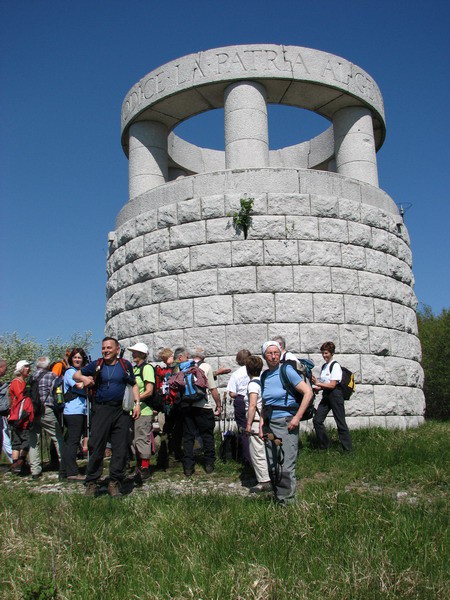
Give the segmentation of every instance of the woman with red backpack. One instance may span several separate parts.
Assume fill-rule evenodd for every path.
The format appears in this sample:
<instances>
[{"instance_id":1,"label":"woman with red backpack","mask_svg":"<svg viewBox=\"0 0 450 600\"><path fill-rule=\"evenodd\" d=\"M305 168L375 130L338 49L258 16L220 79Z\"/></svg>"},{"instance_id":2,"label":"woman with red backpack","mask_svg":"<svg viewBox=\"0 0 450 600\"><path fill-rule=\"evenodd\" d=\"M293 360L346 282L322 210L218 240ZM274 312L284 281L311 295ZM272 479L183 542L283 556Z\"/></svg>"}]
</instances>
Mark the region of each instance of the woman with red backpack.
<instances>
[{"instance_id":1,"label":"woman with red backpack","mask_svg":"<svg viewBox=\"0 0 450 600\"><path fill-rule=\"evenodd\" d=\"M8 420L11 430L12 454L13 462L11 466L11 472L18 474L26 474L26 459L29 449L29 431L34 419L34 414L33 405L31 399L25 395L26 385L27 380L30 374L30 363L25 360L20 360L16 365L14 373L15 377L11 382L9 389L10 401L10 411Z\"/></svg>"}]
</instances>

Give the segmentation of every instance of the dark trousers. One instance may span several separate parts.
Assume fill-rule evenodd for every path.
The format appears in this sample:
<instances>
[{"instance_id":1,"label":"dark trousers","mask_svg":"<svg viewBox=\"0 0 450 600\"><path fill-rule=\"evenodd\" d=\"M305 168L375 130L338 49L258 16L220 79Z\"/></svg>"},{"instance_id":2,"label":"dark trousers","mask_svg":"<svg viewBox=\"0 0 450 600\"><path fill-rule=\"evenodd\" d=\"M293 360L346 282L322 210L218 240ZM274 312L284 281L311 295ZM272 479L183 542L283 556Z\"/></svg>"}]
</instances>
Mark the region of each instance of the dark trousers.
<instances>
[{"instance_id":1,"label":"dark trousers","mask_svg":"<svg viewBox=\"0 0 450 600\"><path fill-rule=\"evenodd\" d=\"M178 405L173 405L165 415L163 429L160 438L160 446L158 452L157 463L157 467L165 469L169 466L169 454L172 453L177 461L182 459L182 441L183 419L182 414Z\"/></svg>"},{"instance_id":2,"label":"dark trousers","mask_svg":"<svg viewBox=\"0 0 450 600\"><path fill-rule=\"evenodd\" d=\"M214 429L215 423L214 414L211 409L192 407L187 407L182 410L183 416L183 466L185 470L189 470L193 469L195 465L194 454L195 435L199 434L202 440L205 465L213 465L215 461L215 452Z\"/></svg>"},{"instance_id":3,"label":"dark trousers","mask_svg":"<svg viewBox=\"0 0 450 600\"><path fill-rule=\"evenodd\" d=\"M76 460L81 437L85 429L86 416L82 414L75 414L73 415L64 415L64 423L66 427L65 436L64 434L65 446L63 450L65 461L66 475L68 476L78 475L78 466Z\"/></svg>"},{"instance_id":4,"label":"dark trousers","mask_svg":"<svg viewBox=\"0 0 450 600\"><path fill-rule=\"evenodd\" d=\"M247 422L245 406L245 398L241 395L237 395L234 399L233 403L234 409L234 418L239 431L241 428L241 432L238 437L241 451L241 457L243 463L251 464L251 461L249 447L249 439L245 431Z\"/></svg>"},{"instance_id":5,"label":"dark trousers","mask_svg":"<svg viewBox=\"0 0 450 600\"><path fill-rule=\"evenodd\" d=\"M328 393L324 392L323 397L316 411L313 421L314 427L319 443L321 449L327 449L330 445L330 440L325 429L324 422L326 417L331 409L338 431L338 435L342 448L346 451L352 451L352 443L349 430L345 418L345 413L344 400L340 389L336 388Z\"/></svg>"},{"instance_id":6,"label":"dark trousers","mask_svg":"<svg viewBox=\"0 0 450 600\"><path fill-rule=\"evenodd\" d=\"M163 433L167 434L169 442L169 453L172 453L178 461L182 458L182 445L183 423L183 416L179 406L175 405L172 406L170 412L165 417L165 421L163 429Z\"/></svg>"},{"instance_id":7,"label":"dark trousers","mask_svg":"<svg viewBox=\"0 0 450 600\"><path fill-rule=\"evenodd\" d=\"M126 466L127 462L130 424L131 416L122 410L122 405L116 406L112 406L108 404L100 404L94 403L92 414L91 429L89 441L90 459L87 466L86 477L86 482L95 481L101 477L103 469L103 460L107 442L111 441L112 456L110 462L110 479L116 481L122 481L125 477Z\"/></svg>"}]
</instances>

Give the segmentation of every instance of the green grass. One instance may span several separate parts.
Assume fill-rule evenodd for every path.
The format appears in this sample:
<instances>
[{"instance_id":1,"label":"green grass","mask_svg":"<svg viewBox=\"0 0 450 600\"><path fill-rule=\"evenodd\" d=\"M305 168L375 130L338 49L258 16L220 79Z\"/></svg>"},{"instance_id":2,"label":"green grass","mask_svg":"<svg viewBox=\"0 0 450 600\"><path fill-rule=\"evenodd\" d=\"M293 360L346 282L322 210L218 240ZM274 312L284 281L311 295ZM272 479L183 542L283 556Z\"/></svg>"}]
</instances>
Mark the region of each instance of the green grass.
<instances>
[{"instance_id":1,"label":"green grass","mask_svg":"<svg viewBox=\"0 0 450 600\"><path fill-rule=\"evenodd\" d=\"M1 536L2 567L0 577L1 597L7 599L159 599L321 599L442 599L450 597L448 583L448 426L444 423L429 423L417 429L400 432L374 430L353 432L356 453L344 456L334 449L324 453L314 450L309 436L302 436L303 449L298 460L299 491L297 504L280 508L266 499L195 493L187 495L147 494L138 490L117 502L106 496L88 500L80 494L45 494L32 492L32 487L7 485L7 478L0 480ZM212 478L238 481L239 469L235 464L219 465ZM158 473L154 479L180 478L179 473Z\"/></svg>"}]
</instances>

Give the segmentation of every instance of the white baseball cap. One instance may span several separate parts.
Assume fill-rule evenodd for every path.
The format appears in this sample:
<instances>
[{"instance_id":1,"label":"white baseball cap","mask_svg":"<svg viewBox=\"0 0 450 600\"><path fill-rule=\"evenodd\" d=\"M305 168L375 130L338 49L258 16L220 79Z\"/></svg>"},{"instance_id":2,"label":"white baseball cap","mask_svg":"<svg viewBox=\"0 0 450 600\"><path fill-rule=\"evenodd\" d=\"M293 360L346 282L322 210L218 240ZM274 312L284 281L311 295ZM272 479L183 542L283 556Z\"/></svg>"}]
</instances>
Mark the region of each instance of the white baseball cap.
<instances>
[{"instance_id":1,"label":"white baseball cap","mask_svg":"<svg viewBox=\"0 0 450 600\"><path fill-rule=\"evenodd\" d=\"M147 355L149 354L149 350L146 344L138 342L133 346L132 347L128 347L126 350L139 352L144 354Z\"/></svg>"},{"instance_id":2,"label":"white baseball cap","mask_svg":"<svg viewBox=\"0 0 450 600\"><path fill-rule=\"evenodd\" d=\"M31 363L25 360L21 360L17 362L15 370L16 372L20 372L25 366L30 366L31 364Z\"/></svg>"}]
</instances>

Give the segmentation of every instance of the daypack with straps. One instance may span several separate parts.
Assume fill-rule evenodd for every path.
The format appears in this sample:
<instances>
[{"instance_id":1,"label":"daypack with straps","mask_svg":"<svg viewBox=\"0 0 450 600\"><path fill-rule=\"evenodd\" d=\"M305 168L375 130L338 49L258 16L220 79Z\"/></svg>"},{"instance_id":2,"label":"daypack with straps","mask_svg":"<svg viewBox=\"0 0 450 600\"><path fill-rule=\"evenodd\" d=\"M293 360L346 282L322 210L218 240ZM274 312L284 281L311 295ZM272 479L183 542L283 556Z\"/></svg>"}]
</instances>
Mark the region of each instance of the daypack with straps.
<instances>
[{"instance_id":1,"label":"daypack with straps","mask_svg":"<svg viewBox=\"0 0 450 600\"><path fill-rule=\"evenodd\" d=\"M190 405L198 401L207 400L208 381L204 371L198 367L194 361L186 361L179 364L180 372L169 377L169 387L177 392L177 402Z\"/></svg>"},{"instance_id":2,"label":"daypack with straps","mask_svg":"<svg viewBox=\"0 0 450 600\"><path fill-rule=\"evenodd\" d=\"M340 365L342 372L342 377L341 381L337 384L343 393L343 397L345 401L349 400L356 388L355 380L354 375L349 369ZM329 365L330 373L335 364L340 364L334 361ZM325 368L327 363L322 366L322 370Z\"/></svg>"},{"instance_id":3,"label":"daypack with straps","mask_svg":"<svg viewBox=\"0 0 450 600\"><path fill-rule=\"evenodd\" d=\"M80 389L78 393L71 387L64 391L64 375L59 375L61 376L57 376L53 383L52 388L53 407L55 411L59 411L63 410L65 402L69 402L79 396L83 396Z\"/></svg>"},{"instance_id":4,"label":"daypack with straps","mask_svg":"<svg viewBox=\"0 0 450 600\"><path fill-rule=\"evenodd\" d=\"M306 359L297 359L300 364L299 367L295 361L286 361L280 362L279 371L279 375L282 386L286 393L283 404L275 404L265 405L263 409L264 418L270 420L273 410L281 410L295 414L297 411L303 399L303 394L297 390L293 384L291 383L287 374L287 365L291 366L311 388L312 369L314 365L313 361ZM314 405L314 394L300 421L305 421L313 418L315 412ZM261 386L263 391L265 380L269 371L264 371L261 376ZM296 403L292 405L287 404L289 395L295 399Z\"/></svg>"},{"instance_id":5,"label":"daypack with straps","mask_svg":"<svg viewBox=\"0 0 450 600\"><path fill-rule=\"evenodd\" d=\"M157 365L155 368L155 382L152 409L159 411L163 411L167 414L169 413L177 398L177 393L169 388L169 380L173 373L174 367L170 366L163 366Z\"/></svg>"},{"instance_id":6,"label":"daypack with straps","mask_svg":"<svg viewBox=\"0 0 450 600\"><path fill-rule=\"evenodd\" d=\"M0 416L7 416L9 411L10 406L9 389L9 383L5 382L0 385Z\"/></svg>"},{"instance_id":7,"label":"daypack with straps","mask_svg":"<svg viewBox=\"0 0 450 600\"><path fill-rule=\"evenodd\" d=\"M24 395L29 397L31 399L35 418L41 415L43 411L43 401L41 401L39 390L39 382L48 371L42 369L37 377L32 376L28 379Z\"/></svg>"},{"instance_id":8,"label":"daypack with straps","mask_svg":"<svg viewBox=\"0 0 450 600\"><path fill-rule=\"evenodd\" d=\"M94 381L94 384L91 389L92 395L94 398L98 385L100 373L104 364L104 359L102 358L97 359L94 373L93 377ZM127 376L126 383L130 383L134 376L134 372L130 371L125 360L122 358L118 358L118 362Z\"/></svg>"},{"instance_id":9,"label":"daypack with straps","mask_svg":"<svg viewBox=\"0 0 450 600\"><path fill-rule=\"evenodd\" d=\"M11 399L8 421L15 429L21 430L30 428L34 420L34 410L32 400L27 394L27 387L25 386L22 393L18 396L11 389L9 394Z\"/></svg>"},{"instance_id":10,"label":"daypack with straps","mask_svg":"<svg viewBox=\"0 0 450 600\"><path fill-rule=\"evenodd\" d=\"M154 366L149 363L144 362L140 365L133 368L139 370L135 377L139 377L145 385L143 374L144 369L147 365L153 369L154 377L153 391L151 396L145 398L143 401L146 405L159 412L163 409L163 405L161 401L161 398L157 396L156 389L156 370Z\"/></svg>"}]
</instances>

